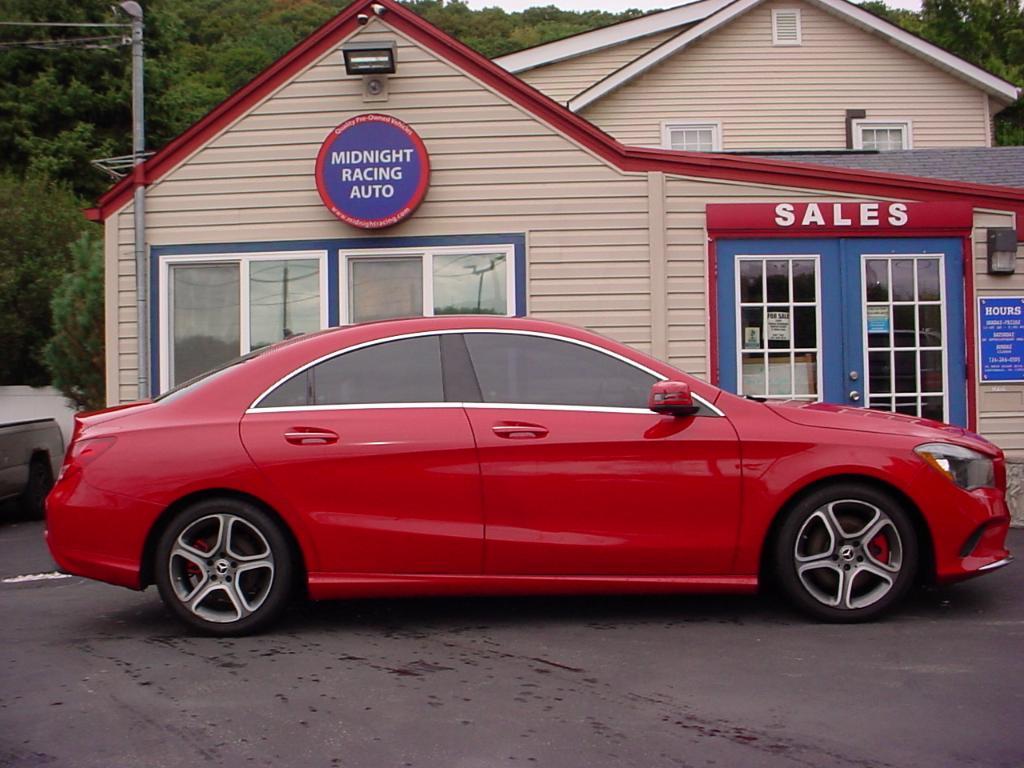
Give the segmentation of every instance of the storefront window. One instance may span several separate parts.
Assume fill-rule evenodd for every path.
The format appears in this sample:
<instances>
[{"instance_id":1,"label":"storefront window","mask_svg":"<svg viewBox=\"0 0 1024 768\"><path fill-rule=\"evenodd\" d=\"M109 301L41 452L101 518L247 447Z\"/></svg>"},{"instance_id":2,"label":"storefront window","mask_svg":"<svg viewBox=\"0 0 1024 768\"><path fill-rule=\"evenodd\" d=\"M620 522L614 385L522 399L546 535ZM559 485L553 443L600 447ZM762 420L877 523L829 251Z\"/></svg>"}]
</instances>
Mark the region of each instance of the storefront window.
<instances>
[{"instance_id":1,"label":"storefront window","mask_svg":"<svg viewBox=\"0 0 1024 768\"><path fill-rule=\"evenodd\" d=\"M178 256L168 262L164 282L167 287L165 326L169 339L161 369L167 372L161 385L165 389L212 369L238 356L289 337L325 327L327 320L322 301L324 272L322 255L306 252L293 258L267 254L247 254L216 256Z\"/></svg>"},{"instance_id":2,"label":"storefront window","mask_svg":"<svg viewBox=\"0 0 1024 768\"><path fill-rule=\"evenodd\" d=\"M342 295L348 304L341 313L344 324L391 318L428 315L469 314L514 315L510 283L511 248L490 246L474 248L439 247L432 249L403 250L342 254L347 285L342 286Z\"/></svg>"},{"instance_id":3,"label":"storefront window","mask_svg":"<svg viewBox=\"0 0 1024 768\"><path fill-rule=\"evenodd\" d=\"M171 316L173 340L171 351L172 380L176 383L186 381L238 355L240 348L239 284L239 264L174 265L170 271Z\"/></svg>"},{"instance_id":4,"label":"storefront window","mask_svg":"<svg viewBox=\"0 0 1024 768\"><path fill-rule=\"evenodd\" d=\"M320 285L320 265L316 259L295 259L293 260L253 261L249 266L249 295L250 349L257 349L291 336L319 329L320 325L319 289Z\"/></svg>"},{"instance_id":5,"label":"storefront window","mask_svg":"<svg viewBox=\"0 0 1024 768\"><path fill-rule=\"evenodd\" d=\"M351 322L356 323L398 317L418 316L423 314L423 279L422 256L411 257L359 258L349 260L349 294Z\"/></svg>"}]
</instances>

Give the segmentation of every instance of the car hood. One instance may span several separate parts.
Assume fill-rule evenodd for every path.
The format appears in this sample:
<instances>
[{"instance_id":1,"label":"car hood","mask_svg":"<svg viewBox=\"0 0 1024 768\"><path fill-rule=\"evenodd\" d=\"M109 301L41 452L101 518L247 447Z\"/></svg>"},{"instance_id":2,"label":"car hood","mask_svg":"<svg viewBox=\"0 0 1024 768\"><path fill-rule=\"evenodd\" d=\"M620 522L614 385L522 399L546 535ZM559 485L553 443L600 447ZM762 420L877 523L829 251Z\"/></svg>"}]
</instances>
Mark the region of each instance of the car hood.
<instances>
[{"instance_id":1,"label":"car hood","mask_svg":"<svg viewBox=\"0 0 1024 768\"><path fill-rule=\"evenodd\" d=\"M766 403L767 408L791 423L811 427L885 434L900 434L925 441L943 441L961 444L990 455L998 455L999 449L983 437L960 427L932 420L888 412L824 403L808 403L802 400Z\"/></svg>"}]
</instances>

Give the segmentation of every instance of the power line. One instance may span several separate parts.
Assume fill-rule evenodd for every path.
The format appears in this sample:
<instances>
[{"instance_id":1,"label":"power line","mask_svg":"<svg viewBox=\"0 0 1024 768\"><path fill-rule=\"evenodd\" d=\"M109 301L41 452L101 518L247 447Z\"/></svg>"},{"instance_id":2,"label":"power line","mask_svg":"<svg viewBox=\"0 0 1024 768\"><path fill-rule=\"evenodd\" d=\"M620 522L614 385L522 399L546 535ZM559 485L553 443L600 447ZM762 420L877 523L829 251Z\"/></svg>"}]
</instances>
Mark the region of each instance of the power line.
<instances>
[{"instance_id":1,"label":"power line","mask_svg":"<svg viewBox=\"0 0 1024 768\"><path fill-rule=\"evenodd\" d=\"M0 26L50 27L69 28L84 28L91 27L114 28L130 28L132 24L116 23L84 23L56 22L22 22L0 21Z\"/></svg>"},{"instance_id":2,"label":"power line","mask_svg":"<svg viewBox=\"0 0 1024 768\"><path fill-rule=\"evenodd\" d=\"M75 38L46 39L22 41L0 42L0 50L19 48L47 49L80 47L85 48L110 48L127 44L123 36L99 36Z\"/></svg>"}]
</instances>

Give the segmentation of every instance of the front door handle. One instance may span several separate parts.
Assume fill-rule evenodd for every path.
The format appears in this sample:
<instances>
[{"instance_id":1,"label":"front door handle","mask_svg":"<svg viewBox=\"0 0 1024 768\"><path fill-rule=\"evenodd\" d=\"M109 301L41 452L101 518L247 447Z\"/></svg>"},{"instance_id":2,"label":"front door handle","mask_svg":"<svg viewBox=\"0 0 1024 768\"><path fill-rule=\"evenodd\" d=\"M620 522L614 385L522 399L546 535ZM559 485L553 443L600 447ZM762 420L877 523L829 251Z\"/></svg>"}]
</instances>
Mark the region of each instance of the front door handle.
<instances>
[{"instance_id":1,"label":"front door handle","mask_svg":"<svg viewBox=\"0 0 1024 768\"><path fill-rule=\"evenodd\" d=\"M328 429L308 427L294 427L284 434L286 441L295 445L325 445L337 443L338 439L338 434Z\"/></svg>"},{"instance_id":2,"label":"front door handle","mask_svg":"<svg viewBox=\"0 0 1024 768\"><path fill-rule=\"evenodd\" d=\"M492 426L492 430L497 436L508 439L537 439L545 437L550 432L547 428L540 425L528 423L502 422Z\"/></svg>"}]
</instances>

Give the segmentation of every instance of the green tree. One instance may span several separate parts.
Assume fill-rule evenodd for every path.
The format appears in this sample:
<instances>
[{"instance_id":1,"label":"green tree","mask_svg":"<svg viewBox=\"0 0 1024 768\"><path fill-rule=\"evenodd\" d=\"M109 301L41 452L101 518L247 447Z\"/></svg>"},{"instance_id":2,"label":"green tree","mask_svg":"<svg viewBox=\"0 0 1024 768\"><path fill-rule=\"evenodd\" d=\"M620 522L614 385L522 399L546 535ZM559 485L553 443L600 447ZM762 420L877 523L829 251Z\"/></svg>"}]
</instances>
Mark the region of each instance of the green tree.
<instances>
[{"instance_id":1,"label":"green tree","mask_svg":"<svg viewBox=\"0 0 1024 768\"><path fill-rule=\"evenodd\" d=\"M96 410L105 406L104 307L103 275L104 269L102 240L99 233L86 231L69 247L72 263L70 272L66 273L54 292L51 307L54 333L43 351L43 359L52 376L52 383L81 409Z\"/></svg>"},{"instance_id":2,"label":"green tree","mask_svg":"<svg viewBox=\"0 0 1024 768\"><path fill-rule=\"evenodd\" d=\"M50 303L53 290L70 266L68 246L91 226L81 214L81 203L66 184L52 182L44 177L32 176L23 180L9 174L0 174L0 327L3 333L0 342L0 385L23 384L37 386L49 383L50 377L41 360L42 347L52 334Z\"/></svg>"}]
</instances>

